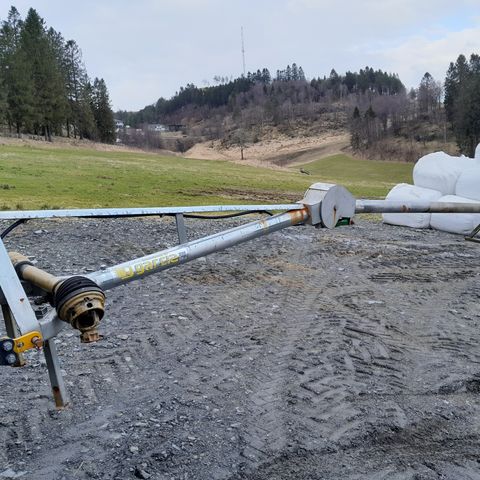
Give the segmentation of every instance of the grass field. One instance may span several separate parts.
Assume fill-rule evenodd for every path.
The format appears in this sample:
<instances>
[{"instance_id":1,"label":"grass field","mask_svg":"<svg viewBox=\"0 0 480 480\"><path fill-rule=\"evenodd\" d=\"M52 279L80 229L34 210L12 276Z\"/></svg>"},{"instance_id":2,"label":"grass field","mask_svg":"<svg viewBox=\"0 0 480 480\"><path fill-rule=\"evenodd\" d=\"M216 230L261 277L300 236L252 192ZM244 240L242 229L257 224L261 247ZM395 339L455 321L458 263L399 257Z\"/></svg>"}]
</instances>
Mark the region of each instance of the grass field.
<instances>
[{"instance_id":1,"label":"grass field","mask_svg":"<svg viewBox=\"0 0 480 480\"><path fill-rule=\"evenodd\" d=\"M345 155L336 155L308 164L304 168L310 172L310 176L299 173L298 167L288 172L240 165L224 161L196 160L128 152L107 152L77 148L41 148L18 146L0 146L0 210L11 209L89 207L194 205L235 202L250 203L254 201L277 202L297 200L311 183L322 181L343 184L359 197L382 197L395 183L411 180L412 165L392 162L386 163L352 159Z\"/></svg>"},{"instance_id":2,"label":"grass field","mask_svg":"<svg viewBox=\"0 0 480 480\"><path fill-rule=\"evenodd\" d=\"M303 168L307 171L315 178L320 178L328 182L342 184L358 196L373 197L384 197L389 190L397 183L412 183L412 176L413 164L402 162L387 162L355 159L343 154L338 154L327 157L320 160L309 163L297 168Z\"/></svg>"}]
</instances>

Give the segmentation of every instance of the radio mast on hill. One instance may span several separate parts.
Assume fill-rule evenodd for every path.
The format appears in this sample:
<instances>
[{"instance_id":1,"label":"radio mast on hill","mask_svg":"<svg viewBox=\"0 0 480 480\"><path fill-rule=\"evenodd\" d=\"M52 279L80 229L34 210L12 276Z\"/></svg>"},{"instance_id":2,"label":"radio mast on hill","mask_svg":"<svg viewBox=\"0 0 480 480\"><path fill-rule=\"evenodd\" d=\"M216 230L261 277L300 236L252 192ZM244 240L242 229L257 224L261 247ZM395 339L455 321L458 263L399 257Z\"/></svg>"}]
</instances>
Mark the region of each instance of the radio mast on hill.
<instances>
[{"instance_id":1,"label":"radio mast on hill","mask_svg":"<svg viewBox=\"0 0 480 480\"><path fill-rule=\"evenodd\" d=\"M242 52L243 70L243 75L245 78L246 73L245 60L245 55L244 42L243 25L241 28L241 42Z\"/></svg>"}]
</instances>

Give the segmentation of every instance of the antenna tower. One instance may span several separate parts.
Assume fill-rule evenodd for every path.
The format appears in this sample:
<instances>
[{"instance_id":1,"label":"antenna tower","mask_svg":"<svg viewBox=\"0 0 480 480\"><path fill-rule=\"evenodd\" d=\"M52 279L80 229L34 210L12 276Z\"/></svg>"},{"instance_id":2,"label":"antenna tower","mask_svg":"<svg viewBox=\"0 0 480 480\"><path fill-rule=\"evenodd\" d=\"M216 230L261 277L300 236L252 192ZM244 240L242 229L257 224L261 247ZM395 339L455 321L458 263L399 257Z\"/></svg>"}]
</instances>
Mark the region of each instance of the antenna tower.
<instances>
[{"instance_id":1,"label":"antenna tower","mask_svg":"<svg viewBox=\"0 0 480 480\"><path fill-rule=\"evenodd\" d=\"M244 40L243 25L241 28L241 40L242 52L243 70L243 75L245 78L246 73L245 60L245 53L244 44Z\"/></svg>"}]
</instances>

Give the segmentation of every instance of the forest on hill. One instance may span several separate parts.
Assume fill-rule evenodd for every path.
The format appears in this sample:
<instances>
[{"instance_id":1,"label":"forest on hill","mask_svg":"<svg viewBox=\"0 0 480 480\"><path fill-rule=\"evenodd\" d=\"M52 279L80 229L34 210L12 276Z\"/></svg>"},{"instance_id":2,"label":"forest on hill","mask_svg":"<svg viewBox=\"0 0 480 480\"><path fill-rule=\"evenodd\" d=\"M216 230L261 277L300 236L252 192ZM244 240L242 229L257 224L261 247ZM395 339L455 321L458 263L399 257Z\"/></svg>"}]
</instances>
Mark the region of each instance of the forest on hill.
<instances>
[{"instance_id":1,"label":"forest on hill","mask_svg":"<svg viewBox=\"0 0 480 480\"><path fill-rule=\"evenodd\" d=\"M276 76L272 77L267 67L234 79L219 76L215 78L219 84L214 86L198 87L193 84L188 84L180 89L170 100L160 98L155 105L150 105L137 112L120 111L116 113L117 117L132 126L137 127L145 123L157 123L164 119L180 121L183 117L203 118L219 113L216 109L234 113L252 105L262 107L265 119L275 122L281 122L285 110L291 109L293 105L319 103L346 98L349 94L362 95L396 95L406 89L397 75L384 72L367 67L356 73L348 72L343 76L332 70L329 77L317 78L307 81L302 67L294 63L283 70L277 70Z\"/></svg>"},{"instance_id":2,"label":"forest on hill","mask_svg":"<svg viewBox=\"0 0 480 480\"><path fill-rule=\"evenodd\" d=\"M82 53L75 40L65 40L59 32L47 26L44 19L31 7L23 20L16 8L12 6L6 20L2 21L0 27L0 129L7 133L40 135L51 141L53 135L89 139L109 143L115 142L115 126L107 88L104 80L100 78L90 79L82 59Z\"/></svg>"},{"instance_id":3,"label":"forest on hill","mask_svg":"<svg viewBox=\"0 0 480 480\"><path fill-rule=\"evenodd\" d=\"M154 104L149 105L137 112L117 111L116 117L135 129L144 129L151 124L174 124L182 126L192 141L220 139L226 145L246 145L260 141L267 125L291 136L316 134L326 130L349 130L351 134L351 146L355 152L378 158L399 157L414 161L418 152L414 144L423 145L435 141L446 145L456 140L459 150L467 155L471 155L480 138L480 105L477 98L480 94L480 76L478 56L473 54L468 62L463 54L450 65L444 84L426 71L417 88L407 90L397 74L366 67L357 72L337 73L333 68L329 75L308 80L302 67L294 63L272 75L266 67L234 79L218 76L214 78L216 85L199 87L189 83L169 99L161 98ZM153 139L147 132L142 136L123 136L124 141L144 145ZM412 146L408 151L394 152L392 139L398 139ZM156 137L157 146L161 141Z\"/></svg>"}]
</instances>

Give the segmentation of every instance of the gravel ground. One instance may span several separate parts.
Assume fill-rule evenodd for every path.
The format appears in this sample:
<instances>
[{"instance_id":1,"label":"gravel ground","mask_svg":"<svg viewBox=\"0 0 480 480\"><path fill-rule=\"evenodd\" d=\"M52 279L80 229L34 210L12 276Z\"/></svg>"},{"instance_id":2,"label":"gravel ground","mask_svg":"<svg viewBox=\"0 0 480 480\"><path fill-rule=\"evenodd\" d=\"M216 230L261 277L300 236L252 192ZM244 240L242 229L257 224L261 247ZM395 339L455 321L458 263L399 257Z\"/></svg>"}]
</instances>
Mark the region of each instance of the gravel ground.
<instances>
[{"instance_id":1,"label":"gravel ground","mask_svg":"<svg viewBox=\"0 0 480 480\"><path fill-rule=\"evenodd\" d=\"M104 339L97 344L80 345L77 332L66 328L56 340L72 405L63 411L54 410L42 353L28 352L28 365L22 369L2 368L0 396L0 478L49 479L422 479L480 479L480 267L480 246L445 233L404 229L361 220L354 226L327 231L304 227L291 228L108 292L108 307L101 329ZM57 274L87 272L176 244L176 232L172 220L127 220L34 221L17 229L7 239L7 247L34 257L40 267ZM241 223L237 221L207 222L189 220L188 227L192 238Z\"/></svg>"}]
</instances>

